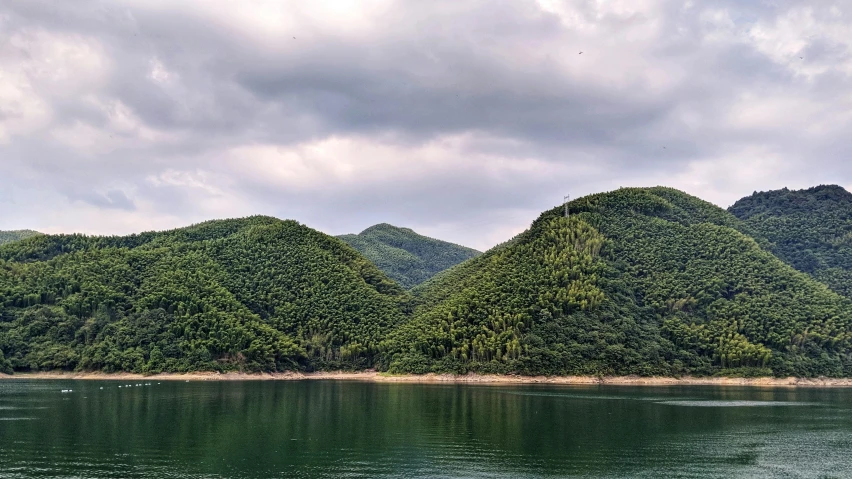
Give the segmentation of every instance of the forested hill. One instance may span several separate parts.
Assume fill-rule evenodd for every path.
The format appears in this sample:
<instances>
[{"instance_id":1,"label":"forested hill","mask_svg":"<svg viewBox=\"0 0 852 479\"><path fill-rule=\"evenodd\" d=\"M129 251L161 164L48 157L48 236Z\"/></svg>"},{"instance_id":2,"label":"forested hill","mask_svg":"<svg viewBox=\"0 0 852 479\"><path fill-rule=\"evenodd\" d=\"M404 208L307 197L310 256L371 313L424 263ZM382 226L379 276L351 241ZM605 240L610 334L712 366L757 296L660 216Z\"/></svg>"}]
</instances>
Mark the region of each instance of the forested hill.
<instances>
[{"instance_id":1,"label":"forested hill","mask_svg":"<svg viewBox=\"0 0 852 479\"><path fill-rule=\"evenodd\" d=\"M756 193L737 202L728 210L749 225L756 233L768 239L771 243L770 249L780 258L799 270L810 274L836 291L848 297L852 297L852 195L840 186L832 185L823 185L808 189L795 191L787 189Z\"/></svg>"},{"instance_id":2,"label":"forested hill","mask_svg":"<svg viewBox=\"0 0 852 479\"><path fill-rule=\"evenodd\" d=\"M852 374L852 304L811 277L796 270L761 248L758 242L741 232L749 228L727 211L676 190L665 188L627 188L572 200L570 220L563 217L561 207L543 213L528 230L511 243L455 267L414 290L417 304L413 319L391 334L383 344L390 371L468 371L539 374L755 374L840 376Z\"/></svg>"},{"instance_id":3,"label":"forested hill","mask_svg":"<svg viewBox=\"0 0 852 479\"><path fill-rule=\"evenodd\" d=\"M38 232L30 230L14 230L12 231L0 231L0 245L14 241L16 241L30 237L40 234Z\"/></svg>"},{"instance_id":4,"label":"forested hill","mask_svg":"<svg viewBox=\"0 0 852 479\"><path fill-rule=\"evenodd\" d=\"M397 227L387 224L377 224L356 235L352 234L338 237L362 253L390 277L406 288L410 288L432 277L437 273L482 253L473 249L420 235L410 229Z\"/></svg>"},{"instance_id":5,"label":"forested hill","mask_svg":"<svg viewBox=\"0 0 852 479\"><path fill-rule=\"evenodd\" d=\"M659 188L626 188L572 200L568 219L560 206L542 214L526 232L491 250L443 271L408 292L347 243L296 223L267 217L213 221L181 229L119 237L39 235L0 246L0 370L67 369L147 372L233 369L262 371L373 367L394 372L484 372L558 375L575 374L704 375L719 374L819 376L852 376L852 301L765 250L768 241L750 234L763 229L759 214L737 216L675 189Z\"/></svg>"},{"instance_id":6,"label":"forested hill","mask_svg":"<svg viewBox=\"0 0 852 479\"><path fill-rule=\"evenodd\" d=\"M263 216L236 220L213 221L177 230L120 237L91 237L79 235L41 235L0 246L0 367L22 370L69 369L147 372L227 369L264 370L373 366L379 342L404 319L402 309L408 296L362 255L341 241L291 221L283 221Z\"/></svg>"}]
</instances>

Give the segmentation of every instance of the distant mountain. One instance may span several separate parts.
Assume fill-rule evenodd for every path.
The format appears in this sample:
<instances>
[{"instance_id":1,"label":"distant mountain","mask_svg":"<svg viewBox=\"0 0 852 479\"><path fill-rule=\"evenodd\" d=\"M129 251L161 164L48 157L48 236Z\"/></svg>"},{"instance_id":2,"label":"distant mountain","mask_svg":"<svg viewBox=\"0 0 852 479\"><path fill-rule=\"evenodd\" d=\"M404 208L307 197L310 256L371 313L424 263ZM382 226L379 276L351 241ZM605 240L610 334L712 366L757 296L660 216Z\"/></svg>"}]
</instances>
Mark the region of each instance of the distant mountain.
<instances>
[{"instance_id":1,"label":"distant mountain","mask_svg":"<svg viewBox=\"0 0 852 479\"><path fill-rule=\"evenodd\" d=\"M15 370L71 369L144 372L230 369L265 370L371 367L376 361L379 342L404 319L401 306L409 296L359 253L340 240L293 222L263 216L242 219L212 221L181 229L119 237L92 237L80 235L40 235L0 246L0 370L5 356Z\"/></svg>"},{"instance_id":2,"label":"distant mountain","mask_svg":"<svg viewBox=\"0 0 852 479\"><path fill-rule=\"evenodd\" d=\"M852 375L852 303L761 248L759 243L742 232L749 229L733 215L707 202L670 188L626 188L572 200L570 218L564 218L561 206L546 212L516 239L449 270L413 290L415 303L413 318L396 330L382 343L391 372L466 371L560 375L591 375L765 374L811 376Z\"/></svg>"},{"instance_id":3,"label":"distant mountain","mask_svg":"<svg viewBox=\"0 0 852 479\"><path fill-rule=\"evenodd\" d=\"M436 274L480 254L476 250L421 235L410 229L397 227L387 224L378 224L367 229L357 235L353 234L338 236L343 240L362 253L390 277L406 288L410 288L427 280Z\"/></svg>"},{"instance_id":4,"label":"distant mountain","mask_svg":"<svg viewBox=\"0 0 852 479\"><path fill-rule=\"evenodd\" d=\"M837 185L822 185L808 189L795 191L787 189L755 193L738 201L729 208L730 212L745 222L756 234L764 237L771 243L769 247L774 254L797 269L812 275L839 293L852 298L852 194Z\"/></svg>"},{"instance_id":5,"label":"distant mountain","mask_svg":"<svg viewBox=\"0 0 852 479\"><path fill-rule=\"evenodd\" d=\"M0 245L14 241L20 240L40 234L38 232L30 230L15 230L11 231L0 231Z\"/></svg>"}]
</instances>

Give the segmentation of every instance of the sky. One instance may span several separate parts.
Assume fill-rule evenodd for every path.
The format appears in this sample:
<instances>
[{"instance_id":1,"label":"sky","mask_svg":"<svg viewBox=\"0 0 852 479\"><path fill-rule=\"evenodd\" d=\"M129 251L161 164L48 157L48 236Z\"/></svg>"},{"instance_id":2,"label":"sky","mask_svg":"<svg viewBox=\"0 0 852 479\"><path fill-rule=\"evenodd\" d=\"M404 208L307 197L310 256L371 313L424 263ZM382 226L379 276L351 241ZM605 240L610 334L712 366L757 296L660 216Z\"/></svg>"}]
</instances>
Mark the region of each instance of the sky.
<instances>
[{"instance_id":1,"label":"sky","mask_svg":"<svg viewBox=\"0 0 852 479\"><path fill-rule=\"evenodd\" d=\"M626 186L672 186L724 207L755 191L829 184L852 185L852 2L802 1L527 0L329 1L132 0L59 2L35 0L5 0L0 3L0 229L33 229L48 233L123 234L180 227L208 220L263 214L296 221L330 234L354 233L382 221L483 250L523 232L541 212L572 198Z\"/></svg>"}]
</instances>

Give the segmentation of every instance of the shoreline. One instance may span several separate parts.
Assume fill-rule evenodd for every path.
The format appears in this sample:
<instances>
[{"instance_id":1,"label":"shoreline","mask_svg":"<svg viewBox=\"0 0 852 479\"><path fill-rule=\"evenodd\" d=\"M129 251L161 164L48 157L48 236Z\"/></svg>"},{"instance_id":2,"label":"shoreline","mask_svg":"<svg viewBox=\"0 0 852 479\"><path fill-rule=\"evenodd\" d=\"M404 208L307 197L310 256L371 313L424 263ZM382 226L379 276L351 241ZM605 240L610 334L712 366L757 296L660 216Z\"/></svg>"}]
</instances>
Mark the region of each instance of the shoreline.
<instances>
[{"instance_id":1,"label":"shoreline","mask_svg":"<svg viewBox=\"0 0 852 479\"><path fill-rule=\"evenodd\" d=\"M684 377L680 378L666 377L616 376L606 377L584 376L524 376L475 374L459 375L430 373L422 375L411 374L393 375L369 371L352 372L338 371L325 371L310 373L291 372L275 373L218 373L214 372L168 373L149 375L130 373L76 372L51 372L17 373L13 375L0 374L0 380L143 380L188 381L264 381L327 380L359 381L382 383L444 384L519 384L590 385L663 386L695 385L720 386L787 387L852 387L852 378L777 378L769 377L747 378L723 377Z\"/></svg>"}]
</instances>

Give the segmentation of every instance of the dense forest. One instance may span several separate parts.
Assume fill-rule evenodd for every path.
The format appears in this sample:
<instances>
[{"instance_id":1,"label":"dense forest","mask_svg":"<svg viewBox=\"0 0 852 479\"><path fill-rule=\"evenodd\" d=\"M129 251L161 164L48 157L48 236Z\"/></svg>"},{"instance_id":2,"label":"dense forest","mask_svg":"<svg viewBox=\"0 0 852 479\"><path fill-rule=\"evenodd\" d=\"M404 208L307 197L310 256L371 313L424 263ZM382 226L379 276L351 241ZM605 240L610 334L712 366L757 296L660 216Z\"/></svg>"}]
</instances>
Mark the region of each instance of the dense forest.
<instances>
[{"instance_id":1,"label":"dense forest","mask_svg":"<svg viewBox=\"0 0 852 479\"><path fill-rule=\"evenodd\" d=\"M777 256L797 269L812 275L838 293L852 298L852 195L843 188L833 185L823 185L805 190L793 191L786 189L756 193L737 202L728 210L750 226L756 234L767 239L770 243L769 249Z\"/></svg>"},{"instance_id":2,"label":"dense forest","mask_svg":"<svg viewBox=\"0 0 852 479\"><path fill-rule=\"evenodd\" d=\"M40 234L38 232L30 230L15 230L11 231L0 231L0 245L11 242L20 240Z\"/></svg>"},{"instance_id":3,"label":"dense forest","mask_svg":"<svg viewBox=\"0 0 852 479\"><path fill-rule=\"evenodd\" d=\"M732 207L736 215L680 191L660 188L624 188L573 200L568 219L560 206L542 214L528 230L505 243L439 273L407 291L349 244L296 223L263 217L208 222L182 229L118 237L40 235L0 246L0 369L19 371L61 369L149 372L204 370L262 371L373 368L394 373L481 372L559 375L570 374L852 376L852 301L812 277L778 249L781 242L764 224ZM368 237L409 253L392 238L415 233L380 224Z\"/></svg>"},{"instance_id":4,"label":"dense forest","mask_svg":"<svg viewBox=\"0 0 852 479\"><path fill-rule=\"evenodd\" d=\"M338 237L360 252L375 264L386 274L405 288L410 288L427 280L436 274L464 261L472 258L482 253L473 249L420 235L410 229L397 227L387 224L377 224L358 234L343 235Z\"/></svg>"},{"instance_id":5,"label":"dense forest","mask_svg":"<svg viewBox=\"0 0 852 479\"><path fill-rule=\"evenodd\" d=\"M17 370L73 369L146 372L239 369L249 371L373 366L379 342L403 320L405 292L347 244L292 221L256 217L239 220L214 221L174 231L119 237L90 237L79 235L38 236L0 246L0 349L5 355L3 362Z\"/></svg>"},{"instance_id":6,"label":"dense forest","mask_svg":"<svg viewBox=\"0 0 852 479\"><path fill-rule=\"evenodd\" d=\"M741 232L749 228L728 212L676 190L665 188L627 188L571 201L571 218L564 218L560 207L544 213L528 230L510 243L445 272L415 290L416 302L413 319L391 334L383 344L390 371L470 371L536 374L626 374L655 375L704 374L852 375L850 352L852 304L807 275L797 271L760 247L759 243Z\"/></svg>"}]
</instances>

